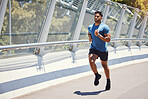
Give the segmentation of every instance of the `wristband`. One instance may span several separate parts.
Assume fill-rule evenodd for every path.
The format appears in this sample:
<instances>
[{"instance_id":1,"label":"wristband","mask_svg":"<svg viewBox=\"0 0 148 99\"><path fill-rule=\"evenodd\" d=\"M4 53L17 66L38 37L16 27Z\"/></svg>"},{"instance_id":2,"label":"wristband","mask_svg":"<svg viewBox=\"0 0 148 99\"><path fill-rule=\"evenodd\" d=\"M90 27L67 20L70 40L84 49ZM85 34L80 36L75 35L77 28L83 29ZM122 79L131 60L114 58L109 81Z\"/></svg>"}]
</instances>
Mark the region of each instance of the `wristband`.
<instances>
[{"instance_id":1,"label":"wristband","mask_svg":"<svg viewBox=\"0 0 148 99\"><path fill-rule=\"evenodd\" d=\"M98 37L102 35L98 34Z\"/></svg>"}]
</instances>

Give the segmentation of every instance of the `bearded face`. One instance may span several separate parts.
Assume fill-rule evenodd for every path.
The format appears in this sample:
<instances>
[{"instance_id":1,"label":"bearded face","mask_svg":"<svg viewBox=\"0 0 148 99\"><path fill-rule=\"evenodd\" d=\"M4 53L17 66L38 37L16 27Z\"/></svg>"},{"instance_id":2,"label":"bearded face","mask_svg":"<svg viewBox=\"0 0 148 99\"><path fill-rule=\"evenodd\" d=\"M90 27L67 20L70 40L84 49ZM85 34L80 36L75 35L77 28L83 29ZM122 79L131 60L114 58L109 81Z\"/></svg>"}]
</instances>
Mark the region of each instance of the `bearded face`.
<instances>
[{"instance_id":1,"label":"bearded face","mask_svg":"<svg viewBox=\"0 0 148 99\"><path fill-rule=\"evenodd\" d=\"M96 13L94 17L95 24L96 23L100 23L102 19L101 15L98 13Z\"/></svg>"}]
</instances>

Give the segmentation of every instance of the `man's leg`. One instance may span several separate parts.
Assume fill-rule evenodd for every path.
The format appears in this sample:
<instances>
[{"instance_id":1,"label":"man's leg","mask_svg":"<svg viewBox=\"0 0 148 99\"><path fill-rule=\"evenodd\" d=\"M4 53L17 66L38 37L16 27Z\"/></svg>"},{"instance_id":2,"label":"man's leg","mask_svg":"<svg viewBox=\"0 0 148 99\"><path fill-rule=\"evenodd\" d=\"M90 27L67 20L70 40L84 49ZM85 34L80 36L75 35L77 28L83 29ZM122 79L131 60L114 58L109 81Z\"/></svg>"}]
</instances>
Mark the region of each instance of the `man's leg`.
<instances>
[{"instance_id":1,"label":"man's leg","mask_svg":"<svg viewBox=\"0 0 148 99\"><path fill-rule=\"evenodd\" d=\"M98 56L94 54L89 54L89 60L90 66L95 75L95 79L94 84L96 87L99 83L99 79L102 77L100 76L102 75L98 74L97 67L95 63L96 60Z\"/></svg>"},{"instance_id":2,"label":"man's leg","mask_svg":"<svg viewBox=\"0 0 148 99\"><path fill-rule=\"evenodd\" d=\"M110 84L110 72L109 68L107 64L107 61L102 61L101 59L101 63L104 69L105 74L107 79L106 87L105 90L110 90L111 85Z\"/></svg>"},{"instance_id":3,"label":"man's leg","mask_svg":"<svg viewBox=\"0 0 148 99\"><path fill-rule=\"evenodd\" d=\"M89 54L89 63L91 68L95 75L95 73L98 73L96 64L95 63L96 60L98 56L94 54Z\"/></svg>"},{"instance_id":4,"label":"man's leg","mask_svg":"<svg viewBox=\"0 0 148 99\"><path fill-rule=\"evenodd\" d=\"M105 74L107 79L110 79L110 73L109 68L107 64L107 61L102 61L101 59L101 63L104 69Z\"/></svg>"}]
</instances>

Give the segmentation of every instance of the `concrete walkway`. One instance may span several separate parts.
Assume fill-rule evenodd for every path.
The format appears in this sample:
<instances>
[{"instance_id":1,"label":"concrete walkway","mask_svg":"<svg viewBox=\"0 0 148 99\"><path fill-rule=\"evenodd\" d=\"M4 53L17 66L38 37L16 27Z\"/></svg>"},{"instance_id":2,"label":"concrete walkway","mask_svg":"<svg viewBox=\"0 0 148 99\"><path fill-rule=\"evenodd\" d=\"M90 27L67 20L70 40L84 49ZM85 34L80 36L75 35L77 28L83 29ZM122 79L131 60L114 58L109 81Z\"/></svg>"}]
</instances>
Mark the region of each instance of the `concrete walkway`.
<instances>
[{"instance_id":1,"label":"concrete walkway","mask_svg":"<svg viewBox=\"0 0 148 99\"><path fill-rule=\"evenodd\" d=\"M85 77L78 79L77 79L64 83L41 90L22 96L15 98L18 99L84 99L82 98L89 99L147 99L148 97L148 93L147 95L148 89L148 61L146 62L140 63L126 66L114 69L111 70L111 77L112 87L110 91L106 91L104 90L106 82L105 76L103 72L101 72L102 76L102 78L100 79L100 83L97 87L93 85L94 75L85 76Z\"/></svg>"}]
</instances>

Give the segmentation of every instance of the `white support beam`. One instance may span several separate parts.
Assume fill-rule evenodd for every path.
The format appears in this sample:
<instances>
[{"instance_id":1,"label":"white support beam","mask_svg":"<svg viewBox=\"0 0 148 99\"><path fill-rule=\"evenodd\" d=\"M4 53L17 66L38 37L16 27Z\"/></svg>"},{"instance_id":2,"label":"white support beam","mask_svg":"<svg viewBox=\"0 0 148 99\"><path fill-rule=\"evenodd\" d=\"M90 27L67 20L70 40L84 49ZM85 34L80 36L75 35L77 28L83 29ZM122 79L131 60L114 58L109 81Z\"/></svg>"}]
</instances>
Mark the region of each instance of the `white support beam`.
<instances>
[{"instance_id":1,"label":"white support beam","mask_svg":"<svg viewBox=\"0 0 148 99\"><path fill-rule=\"evenodd\" d=\"M55 7L56 1L57 0L51 0L51 2L49 8L47 12L47 15L41 30L39 37L38 43L46 42L47 40L48 34L52 19ZM40 51L37 53L41 56L43 56L45 54L44 51L44 47L39 47L41 48L36 50Z\"/></svg>"},{"instance_id":2,"label":"white support beam","mask_svg":"<svg viewBox=\"0 0 148 99\"><path fill-rule=\"evenodd\" d=\"M81 29L83 22L86 10L87 6L88 0L84 0L82 8L80 14L77 24L74 34L73 38L71 39L74 40L78 40L80 35Z\"/></svg>"},{"instance_id":3,"label":"white support beam","mask_svg":"<svg viewBox=\"0 0 148 99\"><path fill-rule=\"evenodd\" d=\"M72 26L70 30L70 35L69 39L72 40L75 34L74 35L78 21L80 14L83 4L83 0L80 0L79 4L78 4L75 16L73 21Z\"/></svg>"},{"instance_id":4,"label":"white support beam","mask_svg":"<svg viewBox=\"0 0 148 99\"><path fill-rule=\"evenodd\" d=\"M147 20L148 16L148 12L146 12L145 15L144 20L143 18L142 24L139 31L137 39L138 37L138 39L141 38L139 39L143 38L145 27L146 29ZM137 41L137 45L139 46L139 49L141 49L142 43L140 40L138 43Z\"/></svg>"},{"instance_id":5,"label":"white support beam","mask_svg":"<svg viewBox=\"0 0 148 99\"><path fill-rule=\"evenodd\" d=\"M129 26L128 33L128 38L132 38L134 32L135 24L136 26L136 21L139 10L140 9L136 9L134 15L133 14L133 19L131 21L130 28ZM127 42L127 46L130 47L131 46L131 42L129 42L131 41Z\"/></svg>"},{"instance_id":6,"label":"white support beam","mask_svg":"<svg viewBox=\"0 0 148 99\"><path fill-rule=\"evenodd\" d=\"M3 0L1 1L0 10L0 34L1 36L1 31L4 19L6 9L8 1L9 0Z\"/></svg>"},{"instance_id":7,"label":"white support beam","mask_svg":"<svg viewBox=\"0 0 148 99\"><path fill-rule=\"evenodd\" d=\"M121 30L123 20L125 12L126 6L127 5L123 5L122 8L120 17L115 29L114 39L115 38L119 38L119 37Z\"/></svg>"},{"instance_id":8,"label":"white support beam","mask_svg":"<svg viewBox=\"0 0 148 99\"><path fill-rule=\"evenodd\" d=\"M139 9L136 9L135 14L134 12L133 18L130 25L128 32L128 38L132 38L134 31L134 30L136 23L137 16L139 11Z\"/></svg>"},{"instance_id":9,"label":"white support beam","mask_svg":"<svg viewBox=\"0 0 148 99\"><path fill-rule=\"evenodd\" d=\"M123 5L122 8L120 17L115 29L114 37L112 38L119 38L120 33L121 29L124 16L126 8L126 5ZM115 53L116 51L117 43L113 43L112 46L113 47L115 48Z\"/></svg>"},{"instance_id":10,"label":"white support beam","mask_svg":"<svg viewBox=\"0 0 148 99\"><path fill-rule=\"evenodd\" d=\"M56 0L51 0L49 8L48 7L46 18L43 25L42 26L39 37L38 42L39 43L43 43L47 41L47 37L48 37L49 30L51 23L54 11L56 2ZM37 49L33 52L37 55L38 63L38 68L41 72L42 69L44 72L44 68L43 57L42 59L43 55L45 55L46 54L44 50L45 47L38 47L40 48L35 48Z\"/></svg>"},{"instance_id":11,"label":"white support beam","mask_svg":"<svg viewBox=\"0 0 148 99\"><path fill-rule=\"evenodd\" d=\"M142 24L139 31L138 36L138 38L143 38L145 27L146 29L147 17L148 19L148 14L145 14L145 16L142 22ZM147 13L148 13L148 12L147 11Z\"/></svg>"},{"instance_id":12,"label":"white support beam","mask_svg":"<svg viewBox=\"0 0 148 99\"><path fill-rule=\"evenodd\" d=\"M72 6L74 2L74 0L71 0L70 6Z\"/></svg>"},{"instance_id":13,"label":"white support beam","mask_svg":"<svg viewBox=\"0 0 148 99\"><path fill-rule=\"evenodd\" d=\"M141 26L142 22L142 18L140 17L136 24L137 24L137 28L139 28Z\"/></svg>"},{"instance_id":14,"label":"white support beam","mask_svg":"<svg viewBox=\"0 0 148 99\"><path fill-rule=\"evenodd\" d=\"M83 23L86 10L88 2L88 0L84 0L83 3L80 13L78 21L73 35L72 36L72 40L78 40L80 35L81 29ZM75 52L78 50L77 45L78 44L74 44L70 46L71 51L70 49L71 53L72 58L74 64L75 62Z\"/></svg>"},{"instance_id":15,"label":"white support beam","mask_svg":"<svg viewBox=\"0 0 148 99\"><path fill-rule=\"evenodd\" d=\"M109 9L111 4L110 0L108 0L107 3L107 4L103 17L102 22L105 23L106 23L107 15L108 17Z\"/></svg>"}]
</instances>

